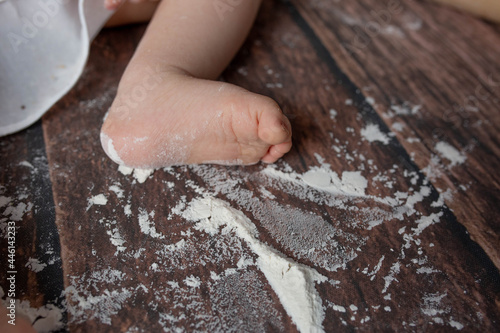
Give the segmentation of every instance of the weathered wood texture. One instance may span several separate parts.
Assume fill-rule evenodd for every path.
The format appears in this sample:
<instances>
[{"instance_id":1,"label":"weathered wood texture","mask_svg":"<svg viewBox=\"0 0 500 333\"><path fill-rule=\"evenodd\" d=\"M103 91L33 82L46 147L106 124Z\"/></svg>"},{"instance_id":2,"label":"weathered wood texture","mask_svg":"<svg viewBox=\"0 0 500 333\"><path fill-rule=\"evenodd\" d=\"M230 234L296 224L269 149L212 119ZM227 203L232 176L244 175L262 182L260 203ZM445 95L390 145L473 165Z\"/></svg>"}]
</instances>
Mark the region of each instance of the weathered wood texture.
<instances>
[{"instance_id":1,"label":"weathered wood texture","mask_svg":"<svg viewBox=\"0 0 500 333\"><path fill-rule=\"evenodd\" d=\"M0 285L3 290L2 298L12 292L17 300L29 302L31 307L36 308L43 306L49 301L56 305L60 306L64 298L62 294L64 288L63 284L58 231L55 224L54 204L52 198L52 189L50 180L41 124L39 122L27 130L1 139L0 144L0 228L3 236L0 240L0 245L2 261L2 270L0 274ZM16 235L12 234L11 226L15 226ZM15 255L11 252L11 248L15 249ZM6 280L13 277L13 280Z\"/></svg>"},{"instance_id":2,"label":"weathered wood texture","mask_svg":"<svg viewBox=\"0 0 500 333\"><path fill-rule=\"evenodd\" d=\"M496 331L500 320L500 277L493 262L498 256L498 223L486 215L495 212L499 186L492 180L488 194L475 197L490 176L495 180L494 167L498 160L494 87L487 90L491 95L470 117L477 119L456 130L435 112L446 112L443 101L450 105L481 82L474 75L493 73L497 66L491 53L498 46L487 43L500 39L498 31L455 12L436 7L429 15L419 3L401 4L411 18L411 30L399 16L392 16L389 31L402 31L405 37L375 36L362 51L348 54L343 43L352 35L351 24L364 24L370 9L380 10L382 4L358 1L339 4L332 1L286 2L266 1L246 44L221 79L274 98L291 118L294 131L294 149L275 166L230 167L214 166L180 167L158 170L143 183L119 171L100 149L99 131L103 118L114 97L119 79L145 27L104 30L93 43L88 65L79 83L42 120L55 208L55 221L59 232L69 332L154 331L179 329L213 331L298 331L294 323L258 263L260 259L251 243L229 228L211 233L181 215L189 203L204 196L212 198L214 205L222 202L245 215L259 232L252 241L265 243L295 262L317 270L327 281L313 284L312 290L320 296L325 316L322 324L325 331L439 331L462 327L468 331ZM33 133L28 132L2 139L2 195L15 196L16 186L32 172L17 164L24 159L34 165L25 148ZM445 160L438 160L440 173L427 167L439 140L456 146L468 159L451 167ZM22 216L29 239L18 248L27 257L40 258L45 249L33 250L33 229L38 213L27 213ZM340 178L340 189L315 182L311 175ZM471 55L469 51L449 51L470 42L486 48L484 53ZM368 180L364 191L349 192L349 176ZM471 28L460 35L455 30L464 27L449 21L454 18L466 19ZM21 296L34 301L44 293L27 293L28 281ZM380 140L370 141L367 128L377 128ZM439 194L449 190L454 196L443 196L453 211L442 205ZM408 42L410 36L426 46L426 52ZM389 113L390 106L402 106L411 110ZM478 129L471 124L489 119L490 123ZM450 54L447 61L432 58L439 53ZM434 128L441 128L447 137L435 137ZM410 113L413 105L423 105L415 114ZM44 301L52 301L61 294L54 293ZM47 177L44 167L33 168ZM487 147L493 157L484 160ZM450 76L469 79L454 82ZM465 151L473 137L475 144ZM464 184L471 193L459 189ZM469 205L484 207L474 211Z\"/></svg>"},{"instance_id":3,"label":"weathered wood texture","mask_svg":"<svg viewBox=\"0 0 500 333\"><path fill-rule=\"evenodd\" d=\"M500 269L499 245L500 235L498 198L500 194L500 167L498 134L500 127L500 66L498 59L500 52L500 38L497 27L454 10L427 2L390 0L386 1L362 0L333 5L330 1L306 1L292 0L298 11L328 50L339 67L363 92L364 96L372 98L374 108L387 125L396 132L396 136L415 162L444 196L446 203L471 234L472 238L482 246L496 265ZM467 160L459 164L447 159L437 148L441 141L455 148Z\"/></svg>"}]
</instances>

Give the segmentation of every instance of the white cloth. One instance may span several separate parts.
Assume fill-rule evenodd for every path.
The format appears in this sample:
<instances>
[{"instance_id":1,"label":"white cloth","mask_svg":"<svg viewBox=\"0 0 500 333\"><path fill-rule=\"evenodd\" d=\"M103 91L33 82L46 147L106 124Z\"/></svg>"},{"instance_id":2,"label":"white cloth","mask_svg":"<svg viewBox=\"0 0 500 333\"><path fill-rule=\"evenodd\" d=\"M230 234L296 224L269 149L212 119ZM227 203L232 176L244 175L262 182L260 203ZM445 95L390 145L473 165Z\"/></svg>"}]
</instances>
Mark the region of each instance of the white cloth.
<instances>
[{"instance_id":1,"label":"white cloth","mask_svg":"<svg viewBox=\"0 0 500 333\"><path fill-rule=\"evenodd\" d=\"M0 136L10 134L25 128L37 121L46 111L68 92L77 81L83 71L89 52L90 43L113 12L104 8L102 0L0 0Z\"/></svg>"}]
</instances>

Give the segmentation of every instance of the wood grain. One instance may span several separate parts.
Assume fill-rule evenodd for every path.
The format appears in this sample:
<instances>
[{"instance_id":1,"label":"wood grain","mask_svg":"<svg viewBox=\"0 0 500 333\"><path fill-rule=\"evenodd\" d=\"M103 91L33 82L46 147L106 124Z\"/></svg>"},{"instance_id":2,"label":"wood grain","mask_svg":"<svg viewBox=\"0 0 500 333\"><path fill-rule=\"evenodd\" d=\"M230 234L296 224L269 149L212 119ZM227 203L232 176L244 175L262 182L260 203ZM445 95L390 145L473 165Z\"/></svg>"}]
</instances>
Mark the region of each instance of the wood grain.
<instances>
[{"instance_id":1,"label":"wood grain","mask_svg":"<svg viewBox=\"0 0 500 333\"><path fill-rule=\"evenodd\" d=\"M7 277L15 276L15 298L24 301L28 301L33 309L50 303L61 307L64 300L59 238L55 223L54 204L52 198L52 189L48 171L48 165L43 137L41 122L38 122L29 129L22 132L4 137L0 142L0 195L1 199L0 216L0 221L2 236L1 241L2 271L0 275L1 287L6 296L10 286L7 282ZM15 258L14 269L7 265L9 246L7 228L9 222L13 222L16 228L15 243ZM62 322L66 321L63 315ZM15 270L14 274L8 273Z\"/></svg>"},{"instance_id":2,"label":"wood grain","mask_svg":"<svg viewBox=\"0 0 500 333\"><path fill-rule=\"evenodd\" d=\"M350 31L349 25L330 18L340 9L334 1L265 2L247 42L220 79L274 98L291 119L294 132L294 148L275 166L258 165L249 167L199 166L174 167L157 170L141 184L132 174L125 174L103 154L99 140L99 128L116 92L119 79L146 27L138 26L102 31L93 43L90 58L80 82L42 119L44 140L40 129L0 140L3 158L0 176L9 197L31 173L18 165L21 160L29 160L27 140L45 146L48 162L36 168L44 181L38 196L49 210L55 206L55 221L60 238L62 266L54 276L63 276L68 332L196 331L296 332L297 327L259 265L259 259L249 243L227 227L211 234L181 215L192 202L206 196L244 215L257 231L254 241L269 246L294 262L317 271L327 280L312 287L321 299L325 317L322 324L325 331L446 331L462 327L467 331L496 331L500 317L500 276L492 255L498 234L494 221L487 221L483 209L494 207L498 186L479 199L473 196L493 174L472 173L472 166L491 172L492 165L481 160L486 146L495 160L499 156L494 144L498 139L491 99L469 117L494 118L487 127L451 129L448 123L437 116L434 123L431 113L445 101L449 102L480 81L452 82L449 71L461 80L487 71L494 58L487 48L484 54L459 53L437 62L429 54L448 54L457 42L484 46L496 39L486 25L481 27L484 38L474 38L477 23L462 37L449 31L452 41L443 42L434 30L430 37L418 39L435 53L415 49L402 42L407 50L388 37L374 38L366 48L374 55L347 53L345 45L332 43ZM467 153L465 163L450 167L444 159L439 162L443 172L434 176L422 161L438 154L434 145L444 137L434 137L432 130L436 123L446 130L446 142L468 144L477 131L477 145ZM303 180L320 169L323 174L338 176L345 187L349 176L367 179L365 193L333 192ZM418 35L444 18L463 18L459 13L438 11L422 20L423 10L414 3L403 6L423 22L420 30L404 33ZM355 2L341 5L352 18L383 7L374 2ZM418 114L388 115L390 105L423 105ZM29 256L40 256L44 249L34 246L36 236L32 234L19 248ZM461 194L458 179L466 170L476 183L467 183L469 193ZM34 211L23 216L30 232L44 214ZM24 291L36 285L30 280L23 288L23 297L44 304L37 293ZM364 130L375 125L383 139L371 142ZM442 204L439 196L451 187L454 198L445 197L450 208ZM475 234L465 218L466 214L479 222ZM452 61L466 69L453 71ZM470 205L479 205L483 210L470 210Z\"/></svg>"},{"instance_id":3,"label":"wood grain","mask_svg":"<svg viewBox=\"0 0 500 333\"><path fill-rule=\"evenodd\" d=\"M471 235L485 250L499 269L500 263L498 247L500 243L497 199L500 193L499 174L496 170L500 167L498 133L500 125L500 116L497 111L500 104L500 67L497 60L500 53L500 35L494 26L450 9L425 2L376 1L362 0L339 6L327 1L291 1L316 35L326 47L341 70L363 91L363 95L374 99L374 108L387 125L395 132L397 138L444 197L447 204ZM467 158L463 164L456 165L445 158L436 148L439 142L446 142Z\"/></svg>"}]
</instances>

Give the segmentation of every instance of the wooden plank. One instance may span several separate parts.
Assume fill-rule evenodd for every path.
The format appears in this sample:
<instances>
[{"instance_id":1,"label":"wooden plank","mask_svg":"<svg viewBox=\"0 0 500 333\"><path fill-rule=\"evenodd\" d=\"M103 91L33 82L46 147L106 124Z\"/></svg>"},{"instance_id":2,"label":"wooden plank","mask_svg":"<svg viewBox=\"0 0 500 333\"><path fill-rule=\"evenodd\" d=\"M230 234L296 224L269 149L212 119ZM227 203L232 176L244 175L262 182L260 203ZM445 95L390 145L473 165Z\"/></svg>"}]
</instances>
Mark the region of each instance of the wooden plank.
<instances>
[{"instance_id":1,"label":"wooden plank","mask_svg":"<svg viewBox=\"0 0 500 333\"><path fill-rule=\"evenodd\" d=\"M500 116L497 111L500 105L500 65L497 60L500 53L500 34L495 26L447 8L425 2L412 2L359 0L340 6L330 1L291 1L331 54L341 69L363 92L378 113L395 133L397 138L444 197L447 204L472 236L485 250L499 269L500 265L498 246L500 242L500 231L497 219L500 209L497 203L500 193L499 166L499 138Z\"/></svg>"},{"instance_id":2,"label":"wooden plank","mask_svg":"<svg viewBox=\"0 0 500 333\"><path fill-rule=\"evenodd\" d=\"M2 289L2 298L6 296L22 301L24 305L17 304L17 314L25 312L36 326L39 320L45 317L44 313L36 313L37 309L54 306L53 311L59 313L62 324L65 320L62 273L58 232L56 228L54 206L42 130L41 121L24 131L0 139L0 154L2 158L0 162L0 221L1 231L0 246L2 258L2 271L0 275L0 285ZM7 238L13 236L8 226L15 226L16 233L13 239ZM11 245L15 250L15 257L8 256ZM14 277L13 290L6 277ZM13 296L10 291L14 292Z\"/></svg>"},{"instance_id":3,"label":"wooden plank","mask_svg":"<svg viewBox=\"0 0 500 333\"><path fill-rule=\"evenodd\" d=\"M498 304L499 297L498 272L480 247L470 239L466 231L447 208L440 205L437 191L425 178L354 84L330 61L329 54L295 17L279 2L265 2L250 38L224 75L223 79L275 98L292 120L295 133L294 150L275 166L230 167L214 166L175 167L157 171L142 184L136 176L123 174L101 151L98 137L102 119L115 93L118 80L144 28L131 28L103 32L94 42L88 67L79 83L43 120L56 212L56 220L60 233L70 331L157 331L162 329L260 331L296 331L297 318L290 315L290 307L276 289L300 269L314 270L325 277L325 282L311 283L308 292L319 296L324 314L319 323L326 331L349 330L437 330L463 326L470 330L492 331L499 319ZM259 251L269 246L288 258L290 265L281 270L281 283L273 284L261 263L266 259ZM201 198L209 198L211 219L234 226L211 229L183 215ZM259 232L245 238L236 232L238 219L244 219ZM336 177L340 178L335 186L326 184ZM218 213L230 217L225 220L217 220Z\"/></svg>"}]
</instances>

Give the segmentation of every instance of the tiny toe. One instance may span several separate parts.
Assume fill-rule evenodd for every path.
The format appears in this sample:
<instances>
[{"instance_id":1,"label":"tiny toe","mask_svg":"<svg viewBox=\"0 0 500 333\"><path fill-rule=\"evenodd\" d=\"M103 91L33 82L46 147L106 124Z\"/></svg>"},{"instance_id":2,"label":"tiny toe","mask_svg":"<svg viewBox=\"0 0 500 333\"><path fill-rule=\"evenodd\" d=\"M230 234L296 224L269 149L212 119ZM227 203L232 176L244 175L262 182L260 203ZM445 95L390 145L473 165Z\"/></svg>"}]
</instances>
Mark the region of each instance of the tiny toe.
<instances>
[{"instance_id":1,"label":"tiny toe","mask_svg":"<svg viewBox=\"0 0 500 333\"><path fill-rule=\"evenodd\" d=\"M265 163L273 163L275 162L285 154L290 151L290 150L292 146L292 142L291 141L289 142L285 142L278 145L274 145L270 147L267 153L262 157L261 161Z\"/></svg>"},{"instance_id":2,"label":"tiny toe","mask_svg":"<svg viewBox=\"0 0 500 333\"><path fill-rule=\"evenodd\" d=\"M284 142L290 141L291 137L291 126L289 120L282 114L277 115L271 115L266 117L260 122L259 127L259 137L266 143L272 145L276 145L280 144Z\"/></svg>"}]
</instances>

